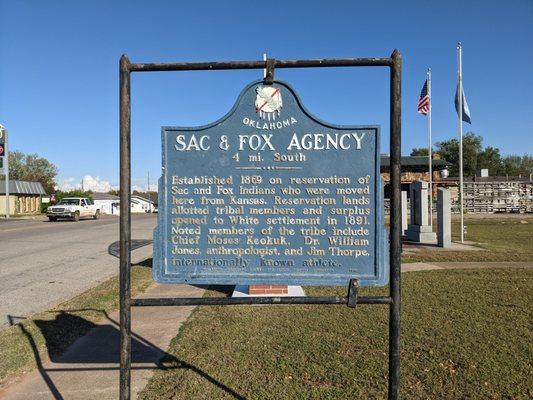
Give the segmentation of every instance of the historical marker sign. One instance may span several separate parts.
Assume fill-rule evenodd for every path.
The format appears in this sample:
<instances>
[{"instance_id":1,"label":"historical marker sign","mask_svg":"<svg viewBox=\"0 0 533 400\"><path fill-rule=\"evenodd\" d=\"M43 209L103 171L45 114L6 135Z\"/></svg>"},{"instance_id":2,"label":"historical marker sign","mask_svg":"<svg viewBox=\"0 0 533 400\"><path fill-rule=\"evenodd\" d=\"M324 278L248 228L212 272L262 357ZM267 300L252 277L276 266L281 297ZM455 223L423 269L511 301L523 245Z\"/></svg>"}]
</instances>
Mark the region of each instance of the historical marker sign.
<instances>
[{"instance_id":1,"label":"historical marker sign","mask_svg":"<svg viewBox=\"0 0 533 400\"><path fill-rule=\"evenodd\" d=\"M325 123L312 116L304 107L293 89L284 82L274 82L271 86L257 80L245 88L231 111L217 122L201 127L163 127L162 132L163 174L159 181L159 204L158 225L154 233L154 278L161 283L234 284L275 283L313 285L347 285L350 278L357 278L362 285L385 285L388 279L388 237L383 224L383 195L379 167L379 126L341 126Z\"/></svg>"}]
</instances>

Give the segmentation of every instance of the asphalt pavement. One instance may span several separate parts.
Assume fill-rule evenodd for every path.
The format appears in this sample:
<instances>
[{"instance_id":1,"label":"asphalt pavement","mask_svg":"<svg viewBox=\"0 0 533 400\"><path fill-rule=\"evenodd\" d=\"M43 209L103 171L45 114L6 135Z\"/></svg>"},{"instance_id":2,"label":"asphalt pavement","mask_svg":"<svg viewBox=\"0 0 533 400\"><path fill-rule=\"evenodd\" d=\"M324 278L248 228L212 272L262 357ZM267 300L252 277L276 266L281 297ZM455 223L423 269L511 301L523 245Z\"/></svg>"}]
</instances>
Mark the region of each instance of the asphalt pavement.
<instances>
[{"instance_id":1,"label":"asphalt pavement","mask_svg":"<svg viewBox=\"0 0 533 400\"><path fill-rule=\"evenodd\" d=\"M119 239L119 220L117 216L103 216L98 220L64 221L50 222L44 218L29 220L14 219L0 221L0 330L8 325L8 316L24 318L38 312L46 310L92 287L118 273L118 259L108 253L108 247ZM132 217L132 239L151 239L153 230L156 224L156 215L144 214L134 215ZM132 261L136 262L151 256L153 246L149 245L132 252Z\"/></svg>"}]
</instances>

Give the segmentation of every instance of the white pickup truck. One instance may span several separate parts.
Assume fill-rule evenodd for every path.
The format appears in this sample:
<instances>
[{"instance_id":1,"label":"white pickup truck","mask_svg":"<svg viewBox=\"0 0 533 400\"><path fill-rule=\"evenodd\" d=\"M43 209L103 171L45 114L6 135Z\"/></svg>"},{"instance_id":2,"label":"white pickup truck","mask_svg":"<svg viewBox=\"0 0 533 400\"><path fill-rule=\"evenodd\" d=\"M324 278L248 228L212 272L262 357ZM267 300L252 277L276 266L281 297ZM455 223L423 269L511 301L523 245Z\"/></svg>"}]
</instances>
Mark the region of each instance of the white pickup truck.
<instances>
[{"instance_id":1,"label":"white pickup truck","mask_svg":"<svg viewBox=\"0 0 533 400\"><path fill-rule=\"evenodd\" d=\"M90 198L62 198L56 205L48 207L46 212L48 217L51 222L55 221L59 218L68 218L78 222L80 219L89 217L97 220L100 216L100 210Z\"/></svg>"}]
</instances>

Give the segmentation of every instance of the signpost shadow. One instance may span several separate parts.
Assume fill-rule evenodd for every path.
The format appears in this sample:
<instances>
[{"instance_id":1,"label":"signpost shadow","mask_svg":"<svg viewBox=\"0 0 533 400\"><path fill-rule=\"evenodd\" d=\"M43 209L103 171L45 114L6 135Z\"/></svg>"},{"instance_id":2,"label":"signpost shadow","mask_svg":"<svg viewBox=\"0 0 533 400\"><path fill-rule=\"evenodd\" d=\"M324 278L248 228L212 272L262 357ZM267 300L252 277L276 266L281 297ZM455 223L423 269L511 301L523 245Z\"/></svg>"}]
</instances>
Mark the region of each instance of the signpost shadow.
<instances>
[{"instance_id":1,"label":"signpost shadow","mask_svg":"<svg viewBox=\"0 0 533 400\"><path fill-rule=\"evenodd\" d=\"M66 372L119 370L120 354L119 350L120 336L119 324L105 310L89 309L81 310L61 310L53 320L35 320L34 322L45 340L48 357L52 363L57 365L46 366L42 356L40 355L35 336L23 323L17 325L28 341L32 351L38 371L54 399L65 399L60 390L49 373ZM132 363L137 364L132 366L132 370L149 369L167 370L172 369L189 369L238 400L246 398L196 366L178 358L168 353L144 338L132 332ZM63 352L62 342L65 338L60 334L66 332L73 327L87 333L76 340ZM103 314L105 319L110 323L97 325L75 314L82 311L95 311ZM20 317L8 316L11 325L15 324Z\"/></svg>"}]
</instances>

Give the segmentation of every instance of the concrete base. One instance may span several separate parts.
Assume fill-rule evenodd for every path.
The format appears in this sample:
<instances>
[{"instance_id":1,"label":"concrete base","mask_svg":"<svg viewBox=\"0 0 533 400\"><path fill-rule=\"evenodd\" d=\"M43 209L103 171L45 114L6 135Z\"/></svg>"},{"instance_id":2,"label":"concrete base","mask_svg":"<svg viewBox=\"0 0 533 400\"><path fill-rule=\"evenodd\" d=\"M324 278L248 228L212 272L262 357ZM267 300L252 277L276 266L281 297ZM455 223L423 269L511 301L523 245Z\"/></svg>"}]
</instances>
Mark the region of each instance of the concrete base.
<instances>
[{"instance_id":1,"label":"concrete base","mask_svg":"<svg viewBox=\"0 0 533 400\"><path fill-rule=\"evenodd\" d=\"M407 240L422 243L436 243L437 239L436 233L432 231L432 227L428 225L415 225L409 224L407 232Z\"/></svg>"},{"instance_id":2,"label":"concrete base","mask_svg":"<svg viewBox=\"0 0 533 400\"><path fill-rule=\"evenodd\" d=\"M429 225L417 225L409 224L408 227L407 231L410 231L424 233L432 233L433 231L431 226Z\"/></svg>"},{"instance_id":3,"label":"concrete base","mask_svg":"<svg viewBox=\"0 0 533 400\"><path fill-rule=\"evenodd\" d=\"M289 296L294 297L304 297L306 296L302 286L294 286L288 285L288 294L270 294L252 295L248 294L248 285L236 285L232 297L285 297Z\"/></svg>"},{"instance_id":4,"label":"concrete base","mask_svg":"<svg viewBox=\"0 0 533 400\"><path fill-rule=\"evenodd\" d=\"M452 242L451 247L447 248L442 248L437 246L437 240L433 243L422 243L403 240L402 245L402 252L408 254L412 254L422 250L429 251L436 251L440 252L453 251L483 251L484 249L480 247L474 246L473 242L464 243L464 244Z\"/></svg>"}]
</instances>

